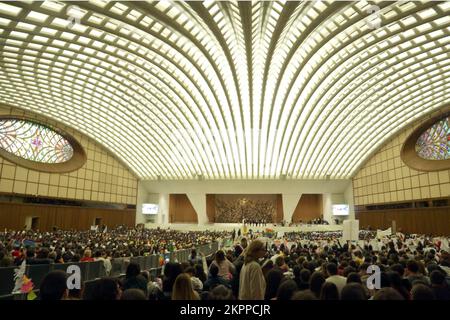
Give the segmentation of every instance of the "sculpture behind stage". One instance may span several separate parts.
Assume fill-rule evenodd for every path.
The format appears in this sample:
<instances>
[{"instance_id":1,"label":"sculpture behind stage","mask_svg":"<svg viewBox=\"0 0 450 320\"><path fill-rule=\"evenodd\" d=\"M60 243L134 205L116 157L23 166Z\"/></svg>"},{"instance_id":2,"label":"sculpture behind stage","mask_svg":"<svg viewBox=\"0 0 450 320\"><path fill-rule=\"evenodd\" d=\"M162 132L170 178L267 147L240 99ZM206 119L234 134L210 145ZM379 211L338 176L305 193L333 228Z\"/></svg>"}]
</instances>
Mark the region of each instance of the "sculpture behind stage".
<instances>
[{"instance_id":1,"label":"sculpture behind stage","mask_svg":"<svg viewBox=\"0 0 450 320\"><path fill-rule=\"evenodd\" d=\"M274 203L268 200L261 200L247 199L234 199L226 200L216 199L216 212L215 223L241 223L245 218L246 224L258 224L262 225L266 223L272 223L275 221L276 209Z\"/></svg>"}]
</instances>

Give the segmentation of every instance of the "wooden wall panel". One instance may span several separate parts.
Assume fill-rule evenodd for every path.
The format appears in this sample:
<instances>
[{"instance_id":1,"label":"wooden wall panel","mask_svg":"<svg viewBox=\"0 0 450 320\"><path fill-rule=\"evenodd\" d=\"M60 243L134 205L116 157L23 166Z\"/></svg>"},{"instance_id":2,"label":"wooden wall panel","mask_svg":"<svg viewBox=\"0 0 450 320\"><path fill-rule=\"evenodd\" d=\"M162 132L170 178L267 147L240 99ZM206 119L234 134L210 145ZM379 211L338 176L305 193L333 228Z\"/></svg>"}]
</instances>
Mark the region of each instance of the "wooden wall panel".
<instances>
[{"instance_id":1,"label":"wooden wall panel","mask_svg":"<svg viewBox=\"0 0 450 320\"><path fill-rule=\"evenodd\" d=\"M170 222L175 223L198 223L197 213L196 212L186 194L169 194L169 214Z\"/></svg>"},{"instance_id":2,"label":"wooden wall panel","mask_svg":"<svg viewBox=\"0 0 450 320\"><path fill-rule=\"evenodd\" d=\"M111 228L120 225L135 226L135 210L126 210L106 209L58 206L34 204L6 203L0 203L0 229L8 228L6 229L23 230L26 218L30 216L35 217L39 217L39 229L42 231L50 231L55 226L60 229L88 230L92 224L95 217L102 217L102 223Z\"/></svg>"},{"instance_id":3,"label":"wooden wall panel","mask_svg":"<svg viewBox=\"0 0 450 320\"><path fill-rule=\"evenodd\" d=\"M277 211L276 216L275 223L279 223L283 220L284 216L283 205L282 199L282 195L281 194L277 194L276 203L276 209Z\"/></svg>"},{"instance_id":4,"label":"wooden wall panel","mask_svg":"<svg viewBox=\"0 0 450 320\"><path fill-rule=\"evenodd\" d=\"M214 223L215 219L216 209L216 198L215 194L207 194L206 197L206 210L208 219L210 223Z\"/></svg>"},{"instance_id":5,"label":"wooden wall panel","mask_svg":"<svg viewBox=\"0 0 450 320\"><path fill-rule=\"evenodd\" d=\"M396 221L397 230L412 233L450 236L450 208L414 208L412 209L388 210L377 210L356 212L356 217L360 222L360 228L385 229L391 227L392 221Z\"/></svg>"},{"instance_id":6,"label":"wooden wall panel","mask_svg":"<svg viewBox=\"0 0 450 320\"><path fill-rule=\"evenodd\" d=\"M300 221L305 222L318 218L322 217L323 213L322 206L323 206L322 201L322 194L302 194L302 195L293 214L292 221L295 223Z\"/></svg>"}]
</instances>

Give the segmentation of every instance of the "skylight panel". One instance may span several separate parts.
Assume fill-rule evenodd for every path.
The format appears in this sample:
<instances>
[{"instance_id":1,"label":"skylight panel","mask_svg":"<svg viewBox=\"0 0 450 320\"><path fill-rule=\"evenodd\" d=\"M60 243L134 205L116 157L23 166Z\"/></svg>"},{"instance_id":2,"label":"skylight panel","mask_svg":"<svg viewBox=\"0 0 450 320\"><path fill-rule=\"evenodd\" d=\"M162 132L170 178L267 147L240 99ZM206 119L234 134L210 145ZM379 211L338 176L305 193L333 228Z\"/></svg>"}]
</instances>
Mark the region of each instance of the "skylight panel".
<instances>
[{"instance_id":1,"label":"skylight panel","mask_svg":"<svg viewBox=\"0 0 450 320\"><path fill-rule=\"evenodd\" d=\"M80 20L81 19L87 14L87 11L75 5L71 5L67 7L66 14L67 14L69 18L74 19Z\"/></svg>"},{"instance_id":2,"label":"skylight panel","mask_svg":"<svg viewBox=\"0 0 450 320\"><path fill-rule=\"evenodd\" d=\"M404 26L408 26L413 24L417 22L416 18L412 16L408 16L408 17L401 19L401 21Z\"/></svg>"},{"instance_id":3,"label":"skylight panel","mask_svg":"<svg viewBox=\"0 0 450 320\"><path fill-rule=\"evenodd\" d=\"M109 1L105 0L89 0L88 2L93 4L98 7L103 8L107 5Z\"/></svg>"},{"instance_id":4,"label":"skylight panel","mask_svg":"<svg viewBox=\"0 0 450 320\"><path fill-rule=\"evenodd\" d=\"M31 20L33 21L42 23L46 21L49 16L45 14L39 12L31 11L30 11L27 16L26 19Z\"/></svg>"},{"instance_id":5,"label":"skylight panel","mask_svg":"<svg viewBox=\"0 0 450 320\"><path fill-rule=\"evenodd\" d=\"M450 21L450 16L444 16L444 17L434 20L434 24L435 23L438 25L442 26L449 23ZM449 29L448 27L447 30Z\"/></svg>"},{"instance_id":6,"label":"skylight panel","mask_svg":"<svg viewBox=\"0 0 450 320\"><path fill-rule=\"evenodd\" d=\"M415 8L416 5L413 3L409 1L407 2L406 2L399 4L399 6L402 12L405 12L411 9Z\"/></svg>"},{"instance_id":7,"label":"skylight panel","mask_svg":"<svg viewBox=\"0 0 450 320\"><path fill-rule=\"evenodd\" d=\"M53 25L62 28L66 28L71 22L67 19L54 18L52 22L50 23Z\"/></svg>"},{"instance_id":8,"label":"skylight panel","mask_svg":"<svg viewBox=\"0 0 450 320\"><path fill-rule=\"evenodd\" d=\"M96 14L94 14L90 16L88 20L89 22L97 25L101 25L104 20L104 17Z\"/></svg>"},{"instance_id":9,"label":"skylight panel","mask_svg":"<svg viewBox=\"0 0 450 320\"><path fill-rule=\"evenodd\" d=\"M158 1L155 6L157 9L163 12L168 8L172 6L174 4L171 1L167 0L161 0L163 1Z\"/></svg>"},{"instance_id":10,"label":"skylight panel","mask_svg":"<svg viewBox=\"0 0 450 320\"><path fill-rule=\"evenodd\" d=\"M82 24L76 23L72 23L70 26L72 30L76 31L77 32L82 34L86 32L89 28L86 26Z\"/></svg>"},{"instance_id":11,"label":"skylight panel","mask_svg":"<svg viewBox=\"0 0 450 320\"><path fill-rule=\"evenodd\" d=\"M76 35L68 32L62 32L60 36L62 38L65 40L72 41L74 38L75 40Z\"/></svg>"},{"instance_id":12,"label":"skylight panel","mask_svg":"<svg viewBox=\"0 0 450 320\"><path fill-rule=\"evenodd\" d=\"M128 11L128 6L125 5L125 4L118 2L110 9L110 11L119 15L122 15L127 9Z\"/></svg>"},{"instance_id":13,"label":"skylight panel","mask_svg":"<svg viewBox=\"0 0 450 320\"><path fill-rule=\"evenodd\" d=\"M89 45L89 44L91 41L91 39L83 36L81 36L78 38L78 42L83 44L85 45Z\"/></svg>"},{"instance_id":14,"label":"skylight panel","mask_svg":"<svg viewBox=\"0 0 450 320\"><path fill-rule=\"evenodd\" d=\"M45 0L41 5L42 8L55 12L59 12L63 9L65 5L63 3L55 1L51 1Z\"/></svg>"},{"instance_id":15,"label":"skylight panel","mask_svg":"<svg viewBox=\"0 0 450 320\"><path fill-rule=\"evenodd\" d=\"M28 34L23 32L13 31L11 31L10 34L10 36L22 39L26 39L28 36Z\"/></svg>"},{"instance_id":16,"label":"skylight panel","mask_svg":"<svg viewBox=\"0 0 450 320\"><path fill-rule=\"evenodd\" d=\"M12 20L10 20L3 18L0 17L0 25L4 26L8 26L11 21Z\"/></svg>"},{"instance_id":17,"label":"skylight panel","mask_svg":"<svg viewBox=\"0 0 450 320\"><path fill-rule=\"evenodd\" d=\"M31 31L35 30L36 26L35 25L23 22L18 22L16 26L19 29L24 30Z\"/></svg>"},{"instance_id":18,"label":"skylight panel","mask_svg":"<svg viewBox=\"0 0 450 320\"><path fill-rule=\"evenodd\" d=\"M55 36L56 35L58 31L54 29L46 27L42 27L44 28L41 28L41 33L47 35L51 36Z\"/></svg>"},{"instance_id":19,"label":"skylight panel","mask_svg":"<svg viewBox=\"0 0 450 320\"><path fill-rule=\"evenodd\" d=\"M132 9L127 16L127 18L133 21L137 21L142 15L143 14L138 11L133 9Z\"/></svg>"},{"instance_id":20,"label":"skylight panel","mask_svg":"<svg viewBox=\"0 0 450 320\"><path fill-rule=\"evenodd\" d=\"M41 36L36 35L36 36L33 37L33 40L38 42L45 43L49 41L49 38ZM30 45L32 45L31 43Z\"/></svg>"},{"instance_id":21,"label":"skylight panel","mask_svg":"<svg viewBox=\"0 0 450 320\"><path fill-rule=\"evenodd\" d=\"M2 2L0 2L0 13L2 13L11 16L16 16L20 13L22 9L19 7L13 6L13 5ZM11 3L13 3L12 1Z\"/></svg>"}]
</instances>

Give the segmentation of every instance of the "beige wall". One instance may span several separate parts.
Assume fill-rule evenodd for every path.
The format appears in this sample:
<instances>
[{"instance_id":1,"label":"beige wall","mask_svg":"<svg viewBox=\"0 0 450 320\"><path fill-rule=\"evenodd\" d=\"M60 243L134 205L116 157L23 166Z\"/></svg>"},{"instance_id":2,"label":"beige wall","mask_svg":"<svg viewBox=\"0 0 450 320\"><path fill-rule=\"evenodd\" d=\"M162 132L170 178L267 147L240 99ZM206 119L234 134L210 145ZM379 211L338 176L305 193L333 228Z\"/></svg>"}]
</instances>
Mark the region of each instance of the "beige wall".
<instances>
[{"instance_id":1,"label":"beige wall","mask_svg":"<svg viewBox=\"0 0 450 320\"><path fill-rule=\"evenodd\" d=\"M73 136L83 147L87 155L87 161L83 167L71 173L59 174L39 172L20 167L0 157L0 193L33 195L69 199L87 200L123 204L136 204L137 188L137 180L133 173L124 166L93 140L72 129L28 112L0 105L0 115L18 115L36 119L42 123L52 125L65 131Z\"/></svg>"},{"instance_id":2,"label":"beige wall","mask_svg":"<svg viewBox=\"0 0 450 320\"><path fill-rule=\"evenodd\" d=\"M359 171L353 179L354 197L355 205L362 205L391 202L407 201L434 198L448 197L450 194L450 170L434 172L421 172L411 169L403 163L400 157L400 152L403 144L407 138L424 120L417 122L399 134L375 154Z\"/></svg>"}]
</instances>

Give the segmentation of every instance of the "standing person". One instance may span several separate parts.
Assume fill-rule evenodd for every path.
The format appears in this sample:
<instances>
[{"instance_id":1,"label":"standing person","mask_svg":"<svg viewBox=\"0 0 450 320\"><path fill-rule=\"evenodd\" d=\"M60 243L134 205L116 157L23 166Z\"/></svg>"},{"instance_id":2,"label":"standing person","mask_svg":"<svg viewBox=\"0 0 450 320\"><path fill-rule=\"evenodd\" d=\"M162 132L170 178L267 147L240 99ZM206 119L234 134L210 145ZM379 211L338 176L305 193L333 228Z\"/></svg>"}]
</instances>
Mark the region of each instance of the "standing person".
<instances>
[{"instance_id":1,"label":"standing person","mask_svg":"<svg viewBox=\"0 0 450 320\"><path fill-rule=\"evenodd\" d=\"M347 280L345 277L338 275L338 272L336 264L331 262L326 265L326 270L328 277L325 282L330 282L335 284L338 290L340 296L343 289L346 284Z\"/></svg>"},{"instance_id":2,"label":"standing person","mask_svg":"<svg viewBox=\"0 0 450 320\"><path fill-rule=\"evenodd\" d=\"M266 250L264 243L258 240L253 240L244 253L244 264L241 270L240 276L239 293L239 300L264 300L266 284L261 267L258 262L259 259L265 256Z\"/></svg>"},{"instance_id":3,"label":"standing person","mask_svg":"<svg viewBox=\"0 0 450 320\"><path fill-rule=\"evenodd\" d=\"M227 280L230 280L235 270L235 266L225 257L225 252L224 254L223 250L218 250L215 256L215 260L211 262L210 268L210 270L213 265L216 265L218 267L219 271L218 275L223 278Z\"/></svg>"}]
</instances>

